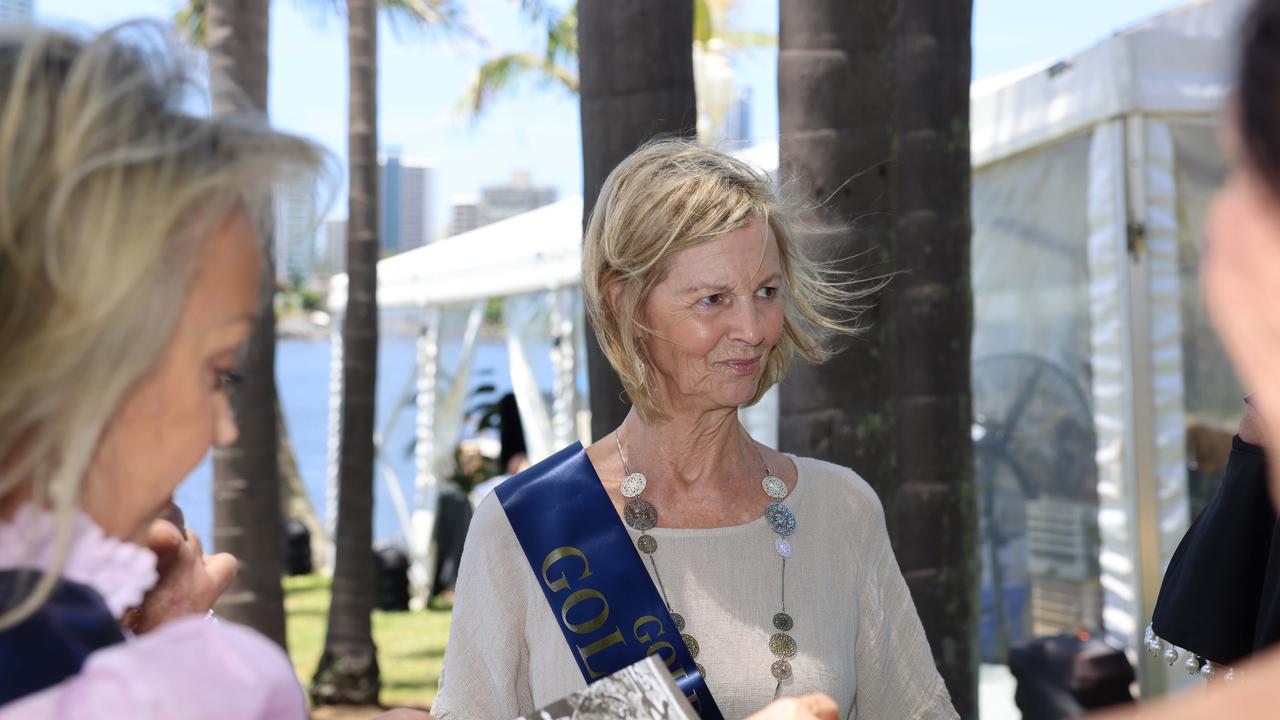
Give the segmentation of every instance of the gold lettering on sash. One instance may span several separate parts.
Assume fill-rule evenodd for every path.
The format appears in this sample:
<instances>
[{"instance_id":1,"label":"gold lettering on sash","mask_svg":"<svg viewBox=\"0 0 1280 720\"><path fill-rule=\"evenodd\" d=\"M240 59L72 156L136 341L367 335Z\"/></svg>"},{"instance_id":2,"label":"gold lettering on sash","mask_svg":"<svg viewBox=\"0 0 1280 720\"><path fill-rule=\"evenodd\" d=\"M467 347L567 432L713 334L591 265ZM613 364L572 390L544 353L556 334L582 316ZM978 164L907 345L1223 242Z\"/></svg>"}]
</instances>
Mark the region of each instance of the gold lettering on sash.
<instances>
[{"instance_id":1,"label":"gold lettering on sash","mask_svg":"<svg viewBox=\"0 0 1280 720\"><path fill-rule=\"evenodd\" d=\"M576 634L589 634L602 627L608 618L609 610L608 602L598 590L588 588L576 591L565 600L561 610L561 617L567 627ZM599 600L602 605L600 612L585 622L576 624L571 622L568 617L570 610L579 604L594 598Z\"/></svg>"},{"instance_id":2,"label":"gold lettering on sash","mask_svg":"<svg viewBox=\"0 0 1280 720\"><path fill-rule=\"evenodd\" d=\"M554 563L571 556L581 558L583 567L582 573L578 576L579 580L589 577L591 573L587 556L580 549L570 546L564 546L549 552L542 564L542 579L553 592L559 592L569 588L569 582L566 575L562 573L558 580L552 581L548 576L548 572Z\"/></svg>"},{"instance_id":3,"label":"gold lettering on sash","mask_svg":"<svg viewBox=\"0 0 1280 720\"><path fill-rule=\"evenodd\" d=\"M647 655L656 655L664 661L668 668L672 668L677 656L676 650L670 642L663 641L654 644L649 647ZM663 654L664 649L670 651L669 657Z\"/></svg>"},{"instance_id":4,"label":"gold lettering on sash","mask_svg":"<svg viewBox=\"0 0 1280 720\"><path fill-rule=\"evenodd\" d=\"M656 655L661 658L672 674L677 681L688 673L683 666L676 666L677 653L676 649L671 642L663 641L653 644L648 648L647 655ZM669 651L669 655L664 653L664 651Z\"/></svg>"},{"instance_id":5,"label":"gold lettering on sash","mask_svg":"<svg viewBox=\"0 0 1280 720\"><path fill-rule=\"evenodd\" d=\"M591 668L590 661L591 656L614 645L621 644L625 644L625 640L619 629L615 627L614 631L608 635L596 641L585 647L580 646L577 648L584 665L588 670L591 679L593 680L609 673L604 673L598 672Z\"/></svg>"},{"instance_id":6,"label":"gold lettering on sash","mask_svg":"<svg viewBox=\"0 0 1280 720\"><path fill-rule=\"evenodd\" d=\"M642 643L647 643L651 642L651 635L647 632L641 635L641 626L648 624L657 625L658 631L653 637L659 637L665 634L665 629L656 616L646 615L636 621L633 628L633 633L637 640ZM652 650L648 654L652 654Z\"/></svg>"}]
</instances>

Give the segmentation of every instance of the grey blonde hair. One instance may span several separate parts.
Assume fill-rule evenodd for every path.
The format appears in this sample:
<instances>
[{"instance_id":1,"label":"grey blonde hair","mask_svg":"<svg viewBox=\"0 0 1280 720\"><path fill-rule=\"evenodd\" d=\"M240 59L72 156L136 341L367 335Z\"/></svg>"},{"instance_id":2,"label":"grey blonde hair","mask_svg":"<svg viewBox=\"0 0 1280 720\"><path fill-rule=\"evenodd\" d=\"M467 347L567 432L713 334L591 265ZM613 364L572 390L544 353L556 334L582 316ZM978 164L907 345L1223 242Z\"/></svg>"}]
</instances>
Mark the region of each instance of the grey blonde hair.
<instances>
[{"instance_id":1,"label":"grey blonde hair","mask_svg":"<svg viewBox=\"0 0 1280 720\"><path fill-rule=\"evenodd\" d=\"M872 292L853 279L845 279L805 255L796 236L811 208L784 199L765 173L726 154L681 138L651 141L631 154L609 174L600 192L585 234L582 263L585 303L601 349L617 373L630 400L645 420L666 418L651 362L647 362L643 341L653 333L643 323L643 310L652 290L665 279L669 259L679 253L760 220L774 236L780 255L785 312L781 339L768 358L760 385L747 405L756 404L768 389L784 378L794 354L811 363L823 363L832 356L837 337L856 335L863 299Z\"/></svg>"},{"instance_id":2,"label":"grey blonde hair","mask_svg":"<svg viewBox=\"0 0 1280 720\"><path fill-rule=\"evenodd\" d=\"M197 66L158 23L129 23L91 37L42 27L0 29L0 339L0 498L29 490L33 502L50 508L57 522L52 565L22 600L0 616L0 629L19 623L46 600L65 561L85 477L90 470L102 435L125 396L160 361L189 288L199 246L221 222L246 209L261 227L268 224L271 190L283 182L321 182L332 170L331 158L313 143L271 129L260 114L248 110L212 117L190 104L206 94Z\"/></svg>"}]
</instances>

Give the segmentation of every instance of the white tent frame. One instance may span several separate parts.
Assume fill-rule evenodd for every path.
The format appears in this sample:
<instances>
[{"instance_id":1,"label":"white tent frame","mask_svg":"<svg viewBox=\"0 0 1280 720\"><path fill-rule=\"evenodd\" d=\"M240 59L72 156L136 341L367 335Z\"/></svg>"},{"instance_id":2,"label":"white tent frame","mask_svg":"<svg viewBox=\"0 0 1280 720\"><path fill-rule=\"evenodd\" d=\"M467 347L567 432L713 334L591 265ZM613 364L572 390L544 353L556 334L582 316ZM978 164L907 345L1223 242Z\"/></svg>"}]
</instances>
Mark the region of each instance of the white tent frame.
<instances>
[{"instance_id":1,"label":"white tent frame","mask_svg":"<svg viewBox=\"0 0 1280 720\"><path fill-rule=\"evenodd\" d=\"M1138 666L1143 695L1159 694L1186 681L1186 673L1142 652L1142 633L1153 610L1163 573L1188 524L1180 296L1197 289L1180 287L1171 121L1213 124L1230 86L1239 25L1248 0L1199 0L1138 24L1062 61L975 83L971 95L971 154L976 171L1083 134L1091 134L1088 186L1089 222L1088 248L1091 306L1094 425L1097 433L1099 556L1104 592L1103 621L1108 638L1125 649Z\"/></svg>"}]
</instances>

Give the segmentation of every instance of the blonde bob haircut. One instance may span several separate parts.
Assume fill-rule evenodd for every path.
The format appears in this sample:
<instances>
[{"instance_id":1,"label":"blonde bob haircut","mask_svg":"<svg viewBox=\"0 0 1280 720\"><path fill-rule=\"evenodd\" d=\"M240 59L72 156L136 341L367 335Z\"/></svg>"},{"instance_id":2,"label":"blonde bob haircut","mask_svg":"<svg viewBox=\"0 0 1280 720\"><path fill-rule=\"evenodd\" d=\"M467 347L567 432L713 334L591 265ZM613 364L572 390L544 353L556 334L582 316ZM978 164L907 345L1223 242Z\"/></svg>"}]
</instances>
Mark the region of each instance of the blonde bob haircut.
<instances>
[{"instance_id":1,"label":"blonde bob haircut","mask_svg":"<svg viewBox=\"0 0 1280 720\"><path fill-rule=\"evenodd\" d=\"M794 354L811 363L821 363L832 357L836 337L858 334L859 301L869 294L852 281L836 281L837 275L806 256L797 245L796 233L809 208L782 201L766 173L726 154L681 138L651 141L626 158L608 175L596 202L584 237L583 274L585 303L601 349L617 373L631 402L645 420L666 419L652 363L647 359L644 340L653 333L644 323L644 309L651 292L666 276L669 260L679 253L760 220L777 242L783 279L784 321L780 342L769 355L760 385L746 405L755 405L768 389L784 378Z\"/></svg>"},{"instance_id":2,"label":"blonde bob haircut","mask_svg":"<svg viewBox=\"0 0 1280 720\"><path fill-rule=\"evenodd\" d=\"M268 224L272 188L282 183L311 182L318 190L333 170L332 159L313 143L272 130L261 115L247 110L211 117L196 104L207 95L204 74L159 23L130 23L91 37L34 26L0 29L0 497L28 491L34 504L50 509L58 527L52 542L32 538L27 556L46 555L51 559L40 580L14 598L0 598L0 629L19 623L46 600L65 562L84 482L104 431L130 390L158 364L188 293L200 244L233 215L247 211L261 229Z\"/></svg>"}]
</instances>

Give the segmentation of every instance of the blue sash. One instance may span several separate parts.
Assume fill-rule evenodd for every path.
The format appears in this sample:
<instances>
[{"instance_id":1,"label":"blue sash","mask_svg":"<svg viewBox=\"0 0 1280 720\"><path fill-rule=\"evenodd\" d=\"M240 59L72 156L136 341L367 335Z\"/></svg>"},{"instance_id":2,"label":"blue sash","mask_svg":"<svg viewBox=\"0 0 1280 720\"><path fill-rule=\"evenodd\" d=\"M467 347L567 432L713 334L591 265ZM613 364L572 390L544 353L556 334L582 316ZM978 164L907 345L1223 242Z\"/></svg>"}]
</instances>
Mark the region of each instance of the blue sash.
<instances>
[{"instance_id":1,"label":"blue sash","mask_svg":"<svg viewBox=\"0 0 1280 720\"><path fill-rule=\"evenodd\" d=\"M601 482L581 445L575 443L527 470L500 483L495 491L586 682L591 683L650 655L657 655L666 663L678 685L705 720L722 720L721 714Z\"/></svg>"}]
</instances>

